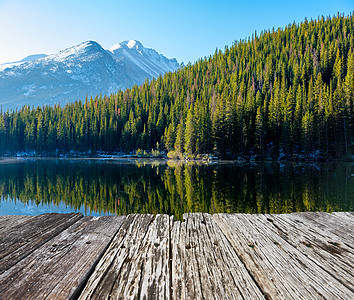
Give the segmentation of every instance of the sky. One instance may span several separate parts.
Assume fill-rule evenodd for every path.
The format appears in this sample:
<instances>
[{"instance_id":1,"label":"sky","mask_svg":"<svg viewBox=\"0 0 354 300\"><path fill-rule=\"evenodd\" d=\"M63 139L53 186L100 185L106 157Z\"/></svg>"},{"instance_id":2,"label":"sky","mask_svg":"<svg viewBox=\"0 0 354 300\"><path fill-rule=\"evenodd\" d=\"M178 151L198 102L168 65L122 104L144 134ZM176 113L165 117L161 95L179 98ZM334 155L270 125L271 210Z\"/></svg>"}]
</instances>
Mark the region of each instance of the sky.
<instances>
[{"instance_id":1,"label":"sky","mask_svg":"<svg viewBox=\"0 0 354 300\"><path fill-rule=\"evenodd\" d=\"M44 53L51 54L88 40L94 40L106 49L121 41L134 39L140 41L145 47L152 48L169 58L176 58L179 62L192 63L199 59L213 54L216 49L224 49L225 45L231 46L234 41L247 38L266 29L284 27L293 22L299 23L306 18L310 20L322 15L327 16L333 16L339 12L347 15L354 12L354 0L341 0L271 1L257 0L251 1L241 0L213 0L180 0L176 1L162 0L139 1L135 0L55 0L0 0L0 63L16 61L21 59L28 55Z\"/></svg>"}]
</instances>

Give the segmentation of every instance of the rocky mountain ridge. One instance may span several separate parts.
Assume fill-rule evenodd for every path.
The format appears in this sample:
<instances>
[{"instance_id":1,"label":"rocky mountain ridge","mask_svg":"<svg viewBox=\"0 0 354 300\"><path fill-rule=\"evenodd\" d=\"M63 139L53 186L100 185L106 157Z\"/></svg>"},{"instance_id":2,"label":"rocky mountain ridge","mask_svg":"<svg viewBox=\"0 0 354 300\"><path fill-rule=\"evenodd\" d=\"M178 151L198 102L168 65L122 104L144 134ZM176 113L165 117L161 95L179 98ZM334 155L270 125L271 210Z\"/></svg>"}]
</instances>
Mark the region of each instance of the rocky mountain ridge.
<instances>
[{"instance_id":1,"label":"rocky mountain ridge","mask_svg":"<svg viewBox=\"0 0 354 300\"><path fill-rule=\"evenodd\" d=\"M0 65L0 104L3 110L20 109L23 105L38 106L45 105L64 104L100 94L110 94L130 87L136 84L140 85L147 79L157 78L167 72L177 70L180 66L176 59L169 59L152 49L145 48L140 42L133 40L118 43L108 50L103 49L97 42L88 41L51 55L33 55L18 62L9 63Z\"/></svg>"}]
</instances>

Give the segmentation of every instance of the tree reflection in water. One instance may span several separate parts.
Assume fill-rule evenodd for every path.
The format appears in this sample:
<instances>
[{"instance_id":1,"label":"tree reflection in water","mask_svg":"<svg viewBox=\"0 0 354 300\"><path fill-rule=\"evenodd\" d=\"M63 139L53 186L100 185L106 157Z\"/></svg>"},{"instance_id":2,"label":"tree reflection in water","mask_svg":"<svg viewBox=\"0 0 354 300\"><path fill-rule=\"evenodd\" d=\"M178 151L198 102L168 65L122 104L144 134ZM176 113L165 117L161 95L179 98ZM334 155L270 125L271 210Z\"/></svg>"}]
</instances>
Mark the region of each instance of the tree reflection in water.
<instances>
[{"instance_id":1,"label":"tree reflection in water","mask_svg":"<svg viewBox=\"0 0 354 300\"><path fill-rule=\"evenodd\" d=\"M87 215L93 212L123 215L134 213L170 214L181 220L184 212L232 213L285 213L305 211L353 211L354 187L353 166L349 163L325 164L318 165L265 163L253 164L222 163L210 164L172 161L166 162L138 160L134 162L121 162L94 160L73 160L37 159L14 163L0 163L0 194L4 201L18 200L23 203L50 204L56 205L63 202L75 211L84 207Z\"/></svg>"}]
</instances>

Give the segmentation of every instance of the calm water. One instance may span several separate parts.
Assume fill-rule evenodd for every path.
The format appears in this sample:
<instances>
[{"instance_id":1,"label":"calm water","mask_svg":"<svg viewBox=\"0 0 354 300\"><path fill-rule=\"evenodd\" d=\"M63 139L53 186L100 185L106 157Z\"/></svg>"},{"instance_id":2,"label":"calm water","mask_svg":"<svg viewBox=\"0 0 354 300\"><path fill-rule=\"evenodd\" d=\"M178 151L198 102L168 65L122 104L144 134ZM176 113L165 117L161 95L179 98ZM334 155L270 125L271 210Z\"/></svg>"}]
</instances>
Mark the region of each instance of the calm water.
<instances>
[{"instance_id":1,"label":"calm water","mask_svg":"<svg viewBox=\"0 0 354 300\"><path fill-rule=\"evenodd\" d=\"M156 161L116 162L100 160L73 160L37 159L35 160L0 160L0 215L13 214L35 215L47 212L82 212L87 215L93 215L141 213L167 213L181 219L183 212L203 212L216 213L220 212L265 213L288 213L296 211L354 211L354 163L315 164L295 164L263 163L256 164L218 163L213 164L193 163L160 162Z\"/></svg>"}]
</instances>

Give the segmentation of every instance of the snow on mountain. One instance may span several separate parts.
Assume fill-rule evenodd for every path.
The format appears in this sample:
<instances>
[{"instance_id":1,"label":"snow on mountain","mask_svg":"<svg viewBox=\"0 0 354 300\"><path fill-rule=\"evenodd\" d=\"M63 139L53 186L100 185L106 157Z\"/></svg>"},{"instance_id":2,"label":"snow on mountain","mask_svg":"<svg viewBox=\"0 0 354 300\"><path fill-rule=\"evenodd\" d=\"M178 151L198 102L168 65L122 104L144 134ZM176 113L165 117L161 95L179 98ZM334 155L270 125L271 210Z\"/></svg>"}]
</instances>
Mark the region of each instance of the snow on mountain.
<instances>
[{"instance_id":1,"label":"snow on mountain","mask_svg":"<svg viewBox=\"0 0 354 300\"><path fill-rule=\"evenodd\" d=\"M9 62L1 64L0 65L0 72L6 69L7 68L12 68L12 67L20 65L26 62L29 62L47 56L46 54L37 54L33 55L30 55L26 57L19 61L13 62Z\"/></svg>"},{"instance_id":2,"label":"snow on mountain","mask_svg":"<svg viewBox=\"0 0 354 300\"><path fill-rule=\"evenodd\" d=\"M173 71L177 70L180 66L175 59L169 59L152 49L142 47L144 46L138 41L134 40L129 41L125 41L115 45L109 49L116 61L125 64L132 74L134 76L142 77L147 78L157 77L169 71Z\"/></svg>"},{"instance_id":3,"label":"snow on mountain","mask_svg":"<svg viewBox=\"0 0 354 300\"><path fill-rule=\"evenodd\" d=\"M53 105L57 103L64 104L88 97L103 94L108 94L116 92L120 89L124 90L136 84L142 84L145 79L151 79L167 72L177 70L180 66L175 59L168 59L154 50L145 48L139 41L131 40L116 44L108 50L103 49L97 42L88 41L61 51L55 54L49 55L30 56L21 61L17 62L0 65L0 104L4 110L20 108L24 105L39 106L46 104Z\"/></svg>"},{"instance_id":4,"label":"snow on mountain","mask_svg":"<svg viewBox=\"0 0 354 300\"><path fill-rule=\"evenodd\" d=\"M42 58L48 56L45 54L33 54L35 55L31 55L27 56L20 61L18 62L28 62Z\"/></svg>"}]
</instances>

